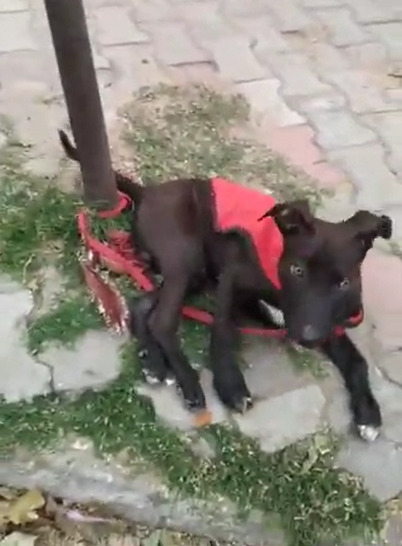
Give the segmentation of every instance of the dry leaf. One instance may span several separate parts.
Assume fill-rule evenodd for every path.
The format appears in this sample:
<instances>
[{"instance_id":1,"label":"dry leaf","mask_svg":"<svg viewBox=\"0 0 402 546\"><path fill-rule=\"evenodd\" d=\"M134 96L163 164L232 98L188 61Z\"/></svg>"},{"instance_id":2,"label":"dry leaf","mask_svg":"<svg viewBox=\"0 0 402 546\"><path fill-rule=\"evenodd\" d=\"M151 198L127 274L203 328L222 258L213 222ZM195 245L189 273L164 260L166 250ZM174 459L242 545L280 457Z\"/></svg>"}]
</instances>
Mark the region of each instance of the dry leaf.
<instances>
[{"instance_id":1,"label":"dry leaf","mask_svg":"<svg viewBox=\"0 0 402 546\"><path fill-rule=\"evenodd\" d=\"M13 501L11 501L8 512L8 517L9 521L16 525L22 525L35 520L39 517L38 516L35 511L45 505L45 500L40 491L34 489L27 492Z\"/></svg>"},{"instance_id":2,"label":"dry leaf","mask_svg":"<svg viewBox=\"0 0 402 546\"><path fill-rule=\"evenodd\" d=\"M210 425L212 422L212 415L210 411L208 410L203 410L195 415L193 419L193 423L195 427L199 428Z\"/></svg>"}]
</instances>

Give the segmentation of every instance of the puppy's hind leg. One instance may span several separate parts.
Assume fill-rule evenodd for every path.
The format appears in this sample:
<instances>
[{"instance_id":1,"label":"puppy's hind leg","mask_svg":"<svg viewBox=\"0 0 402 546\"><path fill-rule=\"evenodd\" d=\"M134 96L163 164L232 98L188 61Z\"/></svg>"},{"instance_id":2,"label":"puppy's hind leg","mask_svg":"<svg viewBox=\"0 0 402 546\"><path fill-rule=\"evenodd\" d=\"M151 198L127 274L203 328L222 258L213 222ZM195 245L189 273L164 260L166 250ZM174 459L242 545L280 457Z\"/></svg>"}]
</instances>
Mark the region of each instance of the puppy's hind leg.
<instances>
[{"instance_id":1,"label":"puppy's hind leg","mask_svg":"<svg viewBox=\"0 0 402 546\"><path fill-rule=\"evenodd\" d=\"M160 290L157 302L149 317L148 324L150 332L167 358L178 385L182 393L187 407L192 410L201 410L206 408L205 398L200 384L197 372L192 368L181 348L177 333L180 319L180 311L188 288L190 275L185 272L185 268L178 268L173 275L165 275L163 284Z\"/></svg>"},{"instance_id":2,"label":"puppy's hind leg","mask_svg":"<svg viewBox=\"0 0 402 546\"><path fill-rule=\"evenodd\" d=\"M154 384L166 382L174 382L169 373L169 367L162 350L152 336L147 324L149 316L156 304L158 295L156 291L149 294L143 295L132 300L129 305L130 321L130 333L138 339L138 355L140 359L143 373L146 381L150 384Z\"/></svg>"},{"instance_id":3,"label":"puppy's hind leg","mask_svg":"<svg viewBox=\"0 0 402 546\"><path fill-rule=\"evenodd\" d=\"M214 386L222 402L228 407L236 411L243 413L252 406L253 402L238 361L236 348L237 332L233 321L234 297L234 282L232 268L229 264L221 273L217 289L216 306L213 324L211 330L210 352Z\"/></svg>"}]
</instances>

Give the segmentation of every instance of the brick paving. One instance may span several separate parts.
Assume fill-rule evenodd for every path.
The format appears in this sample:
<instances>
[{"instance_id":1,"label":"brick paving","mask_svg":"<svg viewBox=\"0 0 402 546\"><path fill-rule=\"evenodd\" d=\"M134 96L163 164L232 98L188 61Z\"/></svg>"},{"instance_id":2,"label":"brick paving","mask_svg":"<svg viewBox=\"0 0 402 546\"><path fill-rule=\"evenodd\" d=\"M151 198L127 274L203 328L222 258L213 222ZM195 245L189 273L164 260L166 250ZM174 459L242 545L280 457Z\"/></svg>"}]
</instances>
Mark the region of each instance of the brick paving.
<instances>
[{"instance_id":1,"label":"brick paving","mask_svg":"<svg viewBox=\"0 0 402 546\"><path fill-rule=\"evenodd\" d=\"M113 123L115 109L139 87L170 80L172 74L185 80L207 81L216 77L245 95L252 107L254 119L262 126L267 144L316 179L319 184L336 190L335 198L327 201L322 213L330 217L339 217L361 206L392 215L395 223L395 236L392 247L382 242L374 249L364 267L368 331L362 342L373 358L378 378L378 390L389 403L389 436L370 451L356 472L365 476L369 485L374 472L388 471L386 463L396 450L392 475L386 482L392 494L402 489L402 465L399 447L400 425L396 435L395 424L402 420L401 384L402 313L402 261L394 252L402 243L402 4L401 0L125 0L84 0L102 98L108 122ZM31 170L44 174L55 172L60 155L54 129L67 122L42 0L0 0L0 113L10 117L22 142L32 146ZM352 442L345 447L344 465L360 456L362 448ZM381 476L372 487L381 489Z\"/></svg>"},{"instance_id":2,"label":"brick paving","mask_svg":"<svg viewBox=\"0 0 402 546\"><path fill-rule=\"evenodd\" d=\"M246 96L258 117L262 117L272 133L280 131L266 142L318 179L332 186L348 177L355 186L353 197L357 205L384 209L392 205L399 236L402 231L402 194L401 190L402 162L400 151L402 119L402 9L397 0L387 0L380 5L372 0L289 0L279 3L273 0L258 0L246 3L240 0L86 0L85 4L101 91L106 113L112 117L114 109L134 90L142 86L168 80L174 69L193 79L205 79L206 68ZM45 101L60 97L60 87L42 3L38 0L2 0L0 7L0 25L4 30L0 37L0 111L16 118L23 139L36 148L36 124L23 122L21 115L29 119L39 100ZM63 104L48 108L49 128L65 118ZM49 130L49 144L55 149L54 137ZM24 111L19 113L20 100L24 101ZM39 156L44 156L44 147L39 145ZM39 140L46 138L42 128ZM40 161L33 165L40 168Z\"/></svg>"}]
</instances>

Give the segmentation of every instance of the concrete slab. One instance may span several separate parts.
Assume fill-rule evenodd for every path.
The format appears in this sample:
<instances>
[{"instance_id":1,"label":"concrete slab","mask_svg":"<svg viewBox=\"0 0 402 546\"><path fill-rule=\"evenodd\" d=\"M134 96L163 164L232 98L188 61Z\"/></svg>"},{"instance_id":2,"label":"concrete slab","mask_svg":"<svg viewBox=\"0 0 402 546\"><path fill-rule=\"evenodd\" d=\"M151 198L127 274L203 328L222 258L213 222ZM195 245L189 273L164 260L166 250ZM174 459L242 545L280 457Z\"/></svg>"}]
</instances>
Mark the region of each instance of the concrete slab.
<instances>
[{"instance_id":1,"label":"concrete slab","mask_svg":"<svg viewBox=\"0 0 402 546\"><path fill-rule=\"evenodd\" d=\"M122 341L120 337L114 336L103 331L86 333L74 347L66 348L54 345L40 355L41 360L52 370L53 381L55 390L61 392L66 391L78 393L88 389L97 390L103 388L113 380L117 378L121 369L120 349Z\"/></svg>"},{"instance_id":2,"label":"concrete slab","mask_svg":"<svg viewBox=\"0 0 402 546\"><path fill-rule=\"evenodd\" d=\"M245 434L257 439L263 451L273 452L283 448L288 445L302 439L319 430L321 423L321 415L325 403L325 399L319 387L314 384L279 396L257 402L254 407L245 414L233 416L241 431Z\"/></svg>"},{"instance_id":3,"label":"concrete slab","mask_svg":"<svg viewBox=\"0 0 402 546\"><path fill-rule=\"evenodd\" d=\"M3 311L0 315L0 372L1 378L0 387L0 395L6 402L14 402L22 400L31 400L34 396L48 393L50 389L51 375L49 369L31 356L25 346L24 333L25 321L33 307L33 299L31 293L6 277L0 277L0 307Z\"/></svg>"}]
</instances>

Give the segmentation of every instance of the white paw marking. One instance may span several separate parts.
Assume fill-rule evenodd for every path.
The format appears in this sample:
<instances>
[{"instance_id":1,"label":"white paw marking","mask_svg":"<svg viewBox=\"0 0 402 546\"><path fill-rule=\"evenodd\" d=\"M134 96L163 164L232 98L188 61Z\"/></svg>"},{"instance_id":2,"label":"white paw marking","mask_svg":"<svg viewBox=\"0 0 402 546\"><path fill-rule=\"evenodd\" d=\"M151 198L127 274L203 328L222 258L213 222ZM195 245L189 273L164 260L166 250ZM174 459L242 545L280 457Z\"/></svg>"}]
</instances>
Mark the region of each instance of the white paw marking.
<instances>
[{"instance_id":1,"label":"white paw marking","mask_svg":"<svg viewBox=\"0 0 402 546\"><path fill-rule=\"evenodd\" d=\"M275 324L277 326L282 328L285 326L285 322L283 312L279 309L269 304L263 300L259 300L260 304L267 313L268 315Z\"/></svg>"},{"instance_id":2,"label":"white paw marking","mask_svg":"<svg viewBox=\"0 0 402 546\"><path fill-rule=\"evenodd\" d=\"M159 384L160 382L158 378L153 375L148 373L149 372L144 372L144 374L145 380L147 384L152 385Z\"/></svg>"},{"instance_id":3,"label":"white paw marking","mask_svg":"<svg viewBox=\"0 0 402 546\"><path fill-rule=\"evenodd\" d=\"M380 432L380 429L376 427L368 425L359 425L357 426L360 437L364 440L368 442L372 442L377 439L378 436Z\"/></svg>"}]
</instances>

